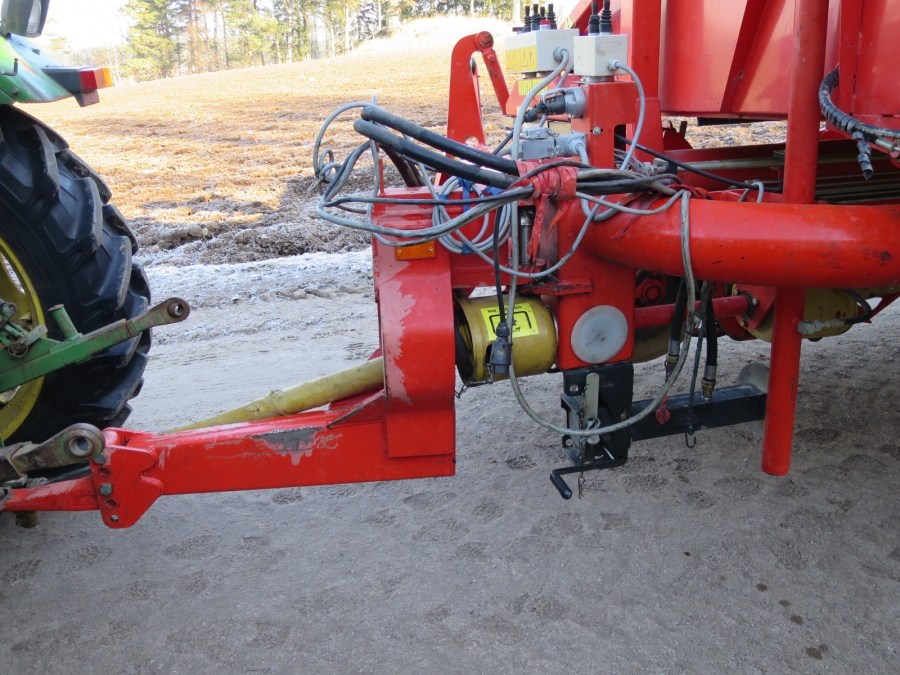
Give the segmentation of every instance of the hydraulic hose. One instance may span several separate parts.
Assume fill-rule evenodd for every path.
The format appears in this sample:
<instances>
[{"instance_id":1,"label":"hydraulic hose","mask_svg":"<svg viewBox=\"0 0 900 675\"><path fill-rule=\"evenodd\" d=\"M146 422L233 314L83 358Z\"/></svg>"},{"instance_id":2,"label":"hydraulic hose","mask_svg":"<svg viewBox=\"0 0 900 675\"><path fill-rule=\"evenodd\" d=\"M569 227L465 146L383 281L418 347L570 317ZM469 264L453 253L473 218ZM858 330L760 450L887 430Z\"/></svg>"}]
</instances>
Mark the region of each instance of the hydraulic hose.
<instances>
[{"instance_id":1,"label":"hydraulic hose","mask_svg":"<svg viewBox=\"0 0 900 675\"><path fill-rule=\"evenodd\" d=\"M434 148L485 167L491 168L512 176L519 176L519 169L515 162L497 155L485 152L435 133L410 121L389 112L378 106L372 105L363 109L360 116L364 120L376 123L391 128Z\"/></svg>"},{"instance_id":2,"label":"hydraulic hose","mask_svg":"<svg viewBox=\"0 0 900 675\"><path fill-rule=\"evenodd\" d=\"M839 70L837 67L825 77L820 86L818 96L821 109L827 121L839 129L852 136L855 131L861 132L866 139L873 142L878 138L885 138L896 139L900 138L900 130L876 126L867 124L839 110L832 101L831 96L832 92L839 84Z\"/></svg>"},{"instance_id":3,"label":"hydraulic hose","mask_svg":"<svg viewBox=\"0 0 900 675\"><path fill-rule=\"evenodd\" d=\"M388 148L407 158L418 161L435 170L469 180L473 182L503 189L510 187L516 180L507 175L450 159L444 156L421 147L404 138L397 136L384 128L370 122L360 119L354 122L354 131L374 141L383 147Z\"/></svg>"},{"instance_id":4,"label":"hydraulic hose","mask_svg":"<svg viewBox=\"0 0 900 675\"><path fill-rule=\"evenodd\" d=\"M674 346L680 347L682 337L684 317L687 304L687 292L685 280L682 278L677 292L674 309L674 313L670 329L670 340L669 345L670 349L670 353L677 357L678 351L672 352Z\"/></svg>"},{"instance_id":5,"label":"hydraulic hose","mask_svg":"<svg viewBox=\"0 0 900 675\"><path fill-rule=\"evenodd\" d=\"M398 154L389 148L383 148L386 155L394 165L407 187L421 187L425 185L423 177L419 172L416 166L404 157Z\"/></svg>"},{"instance_id":6,"label":"hydraulic hose","mask_svg":"<svg viewBox=\"0 0 900 675\"><path fill-rule=\"evenodd\" d=\"M706 307L706 336L707 348L706 369L717 367L717 338L716 321L714 305L711 298Z\"/></svg>"}]
</instances>

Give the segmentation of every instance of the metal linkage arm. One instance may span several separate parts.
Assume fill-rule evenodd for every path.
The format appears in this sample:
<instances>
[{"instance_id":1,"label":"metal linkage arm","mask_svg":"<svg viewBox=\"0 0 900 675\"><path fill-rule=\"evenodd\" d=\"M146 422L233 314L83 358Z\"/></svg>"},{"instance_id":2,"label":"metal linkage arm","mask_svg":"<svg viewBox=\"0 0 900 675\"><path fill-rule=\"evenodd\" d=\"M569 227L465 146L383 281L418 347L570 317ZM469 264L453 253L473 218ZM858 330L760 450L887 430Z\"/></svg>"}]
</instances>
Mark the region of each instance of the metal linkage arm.
<instances>
[{"instance_id":1,"label":"metal linkage arm","mask_svg":"<svg viewBox=\"0 0 900 675\"><path fill-rule=\"evenodd\" d=\"M58 305L48 310L65 338L62 342L42 337L23 346L23 351L15 353L10 346L0 352L0 391L6 391L66 366L83 362L105 349L139 335L148 328L181 322L188 317L190 311L187 302L179 298L170 298L153 307L143 314L131 320L121 320L85 335L78 332L62 305Z\"/></svg>"}]
</instances>

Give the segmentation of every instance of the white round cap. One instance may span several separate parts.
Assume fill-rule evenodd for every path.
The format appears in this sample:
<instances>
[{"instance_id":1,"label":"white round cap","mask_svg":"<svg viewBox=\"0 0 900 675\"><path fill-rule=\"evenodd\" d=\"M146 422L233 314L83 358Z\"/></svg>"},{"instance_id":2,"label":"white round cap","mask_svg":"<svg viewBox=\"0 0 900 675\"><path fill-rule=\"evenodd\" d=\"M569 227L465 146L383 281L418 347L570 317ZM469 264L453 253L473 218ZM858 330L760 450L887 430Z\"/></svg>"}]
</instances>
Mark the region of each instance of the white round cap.
<instances>
[{"instance_id":1,"label":"white round cap","mask_svg":"<svg viewBox=\"0 0 900 675\"><path fill-rule=\"evenodd\" d=\"M576 357L588 363L602 363L608 361L621 351L627 340L629 332L627 319L621 311L613 306L602 305L593 308L584 313L576 322L571 335L571 345Z\"/></svg>"}]
</instances>

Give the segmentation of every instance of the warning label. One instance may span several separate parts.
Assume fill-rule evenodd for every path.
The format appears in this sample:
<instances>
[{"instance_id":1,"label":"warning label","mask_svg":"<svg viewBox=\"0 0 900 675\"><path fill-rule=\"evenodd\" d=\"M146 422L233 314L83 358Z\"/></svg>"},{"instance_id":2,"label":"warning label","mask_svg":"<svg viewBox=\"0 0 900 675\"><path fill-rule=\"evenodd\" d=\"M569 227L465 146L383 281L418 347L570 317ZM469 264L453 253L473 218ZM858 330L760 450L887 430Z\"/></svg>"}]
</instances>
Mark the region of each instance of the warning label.
<instances>
[{"instance_id":1,"label":"warning label","mask_svg":"<svg viewBox=\"0 0 900 675\"><path fill-rule=\"evenodd\" d=\"M517 304L514 307L513 317L514 322L512 338L538 335L540 332L532 306L526 303ZM500 323L499 306L493 306L480 309L488 334L488 341L496 340L496 328Z\"/></svg>"},{"instance_id":2,"label":"warning label","mask_svg":"<svg viewBox=\"0 0 900 675\"><path fill-rule=\"evenodd\" d=\"M514 72L533 72L537 70L537 46L530 46L507 51L505 57L507 71Z\"/></svg>"}]
</instances>

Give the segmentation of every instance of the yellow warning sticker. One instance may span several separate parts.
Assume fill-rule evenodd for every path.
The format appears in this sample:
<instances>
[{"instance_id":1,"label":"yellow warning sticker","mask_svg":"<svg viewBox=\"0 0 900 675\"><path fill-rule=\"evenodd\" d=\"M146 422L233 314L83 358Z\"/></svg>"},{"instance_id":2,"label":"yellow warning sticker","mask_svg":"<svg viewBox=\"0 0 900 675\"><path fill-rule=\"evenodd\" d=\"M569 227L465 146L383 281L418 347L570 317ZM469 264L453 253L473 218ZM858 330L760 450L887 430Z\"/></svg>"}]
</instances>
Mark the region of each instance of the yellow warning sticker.
<instances>
[{"instance_id":1,"label":"yellow warning sticker","mask_svg":"<svg viewBox=\"0 0 900 675\"><path fill-rule=\"evenodd\" d=\"M514 321L513 338L538 335L540 332L533 308L527 303L517 303L514 307L513 317ZM488 334L488 341L496 340L496 329L500 321L498 306L481 308L481 312Z\"/></svg>"},{"instance_id":2,"label":"yellow warning sticker","mask_svg":"<svg viewBox=\"0 0 900 675\"><path fill-rule=\"evenodd\" d=\"M533 44L532 46L509 50L506 53L506 70L512 72L532 72L537 70L537 47Z\"/></svg>"},{"instance_id":3,"label":"yellow warning sticker","mask_svg":"<svg viewBox=\"0 0 900 675\"><path fill-rule=\"evenodd\" d=\"M524 79L518 81L518 91L521 96L527 96L532 90L536 88L541 81L541 79Z\"/></svg>"}]
</instances>

